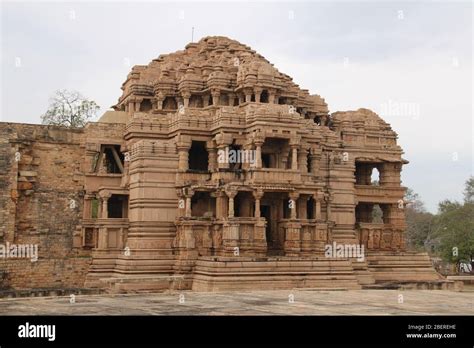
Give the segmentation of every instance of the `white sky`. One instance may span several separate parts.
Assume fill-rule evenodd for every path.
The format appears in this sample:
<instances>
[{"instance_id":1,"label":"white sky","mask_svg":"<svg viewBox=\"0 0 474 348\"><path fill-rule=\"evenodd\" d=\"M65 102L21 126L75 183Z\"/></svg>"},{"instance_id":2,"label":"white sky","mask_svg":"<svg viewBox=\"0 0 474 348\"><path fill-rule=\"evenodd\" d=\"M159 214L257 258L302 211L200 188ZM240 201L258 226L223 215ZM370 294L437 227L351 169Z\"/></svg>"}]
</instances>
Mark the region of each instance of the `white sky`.
<instances>
[{"instance_id":1,"label":"white sky","mask_svg":"<svg viewBox=\"0 0 474 348\"><path fill-rule=\"evenodd\" d=\"M147 64L158 55L182 49L191 39L191 27L195 27L194 41L209 35L224 35L251 46L302 87L325 98L331 112L366 107L382 114L386 105L411 107L414 112L385 111L383 117L399 135L399 141L410 164L403 168L402 183L419 193L430 211L436 211L437 203L445 198L461 200L465 180L473 173L472 70L472 19L473 11L471 2L326 2L240 2L227 3L205 2L186 3L148 2L1 2L1 62L0 121L40 123L40 116L47 108L49 97L58 89L73 89L94 100L105 110L116 102L121 93L120 87L132 65Z\"/></svg>"}]
</instances>

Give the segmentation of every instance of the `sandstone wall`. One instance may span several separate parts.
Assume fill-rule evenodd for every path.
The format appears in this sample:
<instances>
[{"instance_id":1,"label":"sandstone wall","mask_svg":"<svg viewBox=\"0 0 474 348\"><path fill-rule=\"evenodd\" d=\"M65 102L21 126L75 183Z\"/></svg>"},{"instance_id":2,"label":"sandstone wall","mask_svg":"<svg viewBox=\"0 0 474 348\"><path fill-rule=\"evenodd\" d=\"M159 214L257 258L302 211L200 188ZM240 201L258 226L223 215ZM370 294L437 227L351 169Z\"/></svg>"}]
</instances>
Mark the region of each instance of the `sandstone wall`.
<instances>
[{"instance_id":1,"label":"sandstone wall","mask_svg":"<svg viewBox=\"0 0 474 348\"><path fill-rule=\"evenodd\" d=\"M59 127L8 123L0 123L0 244L38 244L38 261L32 263L30 259L8 258L0 258L1 288L57 288L82 287L90 262L90 251L80 249L73 249L73 233L80 223L82 216L82 202L84 179L83 174L83 131Z\"/></svg>"}]
</instances>

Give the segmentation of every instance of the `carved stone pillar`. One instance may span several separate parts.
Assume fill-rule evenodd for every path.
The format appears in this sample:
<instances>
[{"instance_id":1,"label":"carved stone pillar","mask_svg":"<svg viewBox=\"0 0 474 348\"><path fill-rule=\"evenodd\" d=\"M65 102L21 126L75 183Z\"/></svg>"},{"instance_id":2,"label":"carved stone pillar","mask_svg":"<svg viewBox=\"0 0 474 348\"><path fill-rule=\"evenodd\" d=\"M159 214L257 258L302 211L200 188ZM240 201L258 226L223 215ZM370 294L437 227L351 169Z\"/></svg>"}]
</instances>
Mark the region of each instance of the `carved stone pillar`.
<instances>
[{"instance_id":1,"label":"carved stone pillar","mask_svg":"<svg viewBox=\"0 0 474 348\"><path fill-rule=\"evenodd\" d=\"M254 88L255 100L255 102L259 103L261 98L262 88L256 88L258 87Z\"/></svg>"},{"instance_id":2,"label":"carved stone pillar","mask_svg":"<svg viewBox=\"0 0 474 348\"><path fill-rule=\"evenodd\" d=\"M227 157L228 151L227 153L228 147L232 142L232 138L231 134L221 133L220 133L216 135L214 139L217 146L218 151L217 155L218 159L217 161L217 165L219 169L228 169L229 167L229 162Z\"/></svg>"},{"instance_id":3,"label":"carved stone pillar","mask_svg":"<svg viewBox=\"0 0 474 348\"><path fill-rule=\"evenodd\" d=\"M188 91L183 91L182 94L183 102L183 106L186 108L190 107L189 106L189 100L191 96L191 93Z\"/></svg>"},{"instance_id":4,"label":"carved stone pillar","mask_svg":"<svg viewBox=\"0 0 474 348\"><path fill-rule=\"evenodd\" d=\"M207 142L206 146L208 150L208 170L212 172L213 171L217 169L217 149L213 140Z\"/></svg>"},{"instance_id":5,"label":"carved stone pillar","mask_svg":"<svg viewBox=\"0 0 474 348\"><path fill-rule=\"evenodd\" d=\"M183 188L179 188L181 189L176 189L176 193L178 198L178 212L177 216L180 217L181 217L185 216L186 204L186 198L184 194L185 193L185 189Z\"/></svg>"},{"instance_id":6,"label":"carved stone pillar","mask_svg":"<svg viewBox=\"0 0 474 348\"><path fill-rule=\"evenodd\" d=\"M108 218L108 201L112 194L109 191L105 190L100 192L99 195L102 201L101 218L106 219Z\"/></svg>"},{"instance_id":7,"label":"carved stone pillar","mask_svg":"<svg viewBox=\"0 0 474 348\"><path fill-rule=\"evenodd\" d=\"M132 115L134 113L135 109L135 104L134 100L129 100L128 105L128 109L129 115Z\"/></svg>"},{"instance_id":8,"label":"carved stone pillar","mask_svg":"<svg viewBox=\"0 0 474 348\"><path fill-rule=\"evenodd\" d=\"M297 216L297 201L300 195L298 192L290 192L289 197L292 202L290 203L292 203L290 207L291 209L291 220L296 220Z\"/></svg>"},{"instance_id":9,"label":"carved stone pillar","mask_svg":"<svg viewBox=\"0 0 474 348\"><path fill-rule=\"evenodd\" d=\"M274 103L275 97L275 91L273 89L269 89L268 92L268 103L270 104L274 104L275 102Z\"/></svg>"},{"instance_id":10,"label":"carved stone pillar","mask_svg":"<svg viewBox=\"0 0 474 348\"><path fill-rule=\"evenodd\" d=\"M291 169L293 170L297 170L298 168L298 145L293 144L292 146L291 144L292 156L292 160Z\"/></svg>"},{"instance_id":11,"label":"carved stone pillar","mask_svg":"<svg viewBox=\"0 0 474 348\"><path fill-rule=\"evenodd\" d=\"M299 166L301 173L308 173L307 158L308 154L308 150L302 147L298 153L298 158Z\"/></svg>"},{"instance_id":12,"label":"carved stone pillar","mask_svg":"<svg viewBox=\"0 0 474 348\"><path fill-rule=\"evenodd\" d=\"M191 140L189 137L185 136L178 136L176 144L177 144L178 156L178 170L184 172L188 170L189 168L189 152L191 145Z\"/></svg>"},{"instance_id":13,"label":"carved stone pillar","mask_svg":"<svg viewBox=\"0 0 474 348\"><path fill-rule=\"evenodd\" d=\"M252 93L252 89L246 89L244 90L245 96L245 102L251 102Z\"/></svg>"},{"instance_id":14,"label":"carved stone pillar","mask_svg":"<svg viewBox=\"0 0 474 348\"><path fill-rule=\"evenodd\" d=\"M192 217L192 198L194 194L194 190L188 189L185 195L185 216L189 218L190 217Z\"/></svg>"},{"instance_id":15,"label":"carved stone pillar","mask_svg":"<svg viewBox=\"0 0 474 348\"><path fill-rule=\"evenodd\" d=\"M321 200L322 198L320 192L318 191L317 193L313 195L313 199L315 200L315 211L314 215L316 220L321 220Z\"/></svg>"},{"instance_id":16,"label":"carved stone pillar","mask_svg":"<svg viewBox=\"0 0 474 348\"><path fill-rule=\"evenodd\" d=\"M253 191L253 195L255 199L255 208L254 215L256 218L260 218L261 216L260 201L264 194L263 190L259 189L255 191Z\"/></svg>"},{"instance_id":17,"label":"carved stone pillar","mask_svg":"<svg viewBox=\"0 0 474 348\"><path fill-rule=\"evenodd\" d=\"M261 153L262 146L264 142L262 141L254 141L255 147L255 168L259 169L262 168L262 151Z\"/></svg>"},{"instance_id":18,"label":"carved stone pillar","mask_svg":"<svg viewBox=\"0 0 474 348\"><path fill-rule=\"evenodd\" d=\"M229 188L225 190L226 194L228 197L228 216L229 218L233 218L234 216L234 199L238 192L237 190L232 188Z\"/></svg>"},{"instance_id":19,"label":"carved stone pillar","mask_svg":"<svg viewBox=\"0 0 474 348\"><path fill-rule=\"evenodd\" d=\"M214 90L211 90L211 93L213 101L213 105L216 106L220 105L220 91L216 89L212 89Z\"/></svg>"},{"instance_id":20,"label":"carved stone pillar","mask_svg":"<svg viewBox=\"0 0 474 348\"><path fill-rule=\"evenodd\" d=\"M135 107L135 111L138 112L140 111L140 107L142 99L138 99L140 100L136 100Z\"/></svg>"}]
</instances>

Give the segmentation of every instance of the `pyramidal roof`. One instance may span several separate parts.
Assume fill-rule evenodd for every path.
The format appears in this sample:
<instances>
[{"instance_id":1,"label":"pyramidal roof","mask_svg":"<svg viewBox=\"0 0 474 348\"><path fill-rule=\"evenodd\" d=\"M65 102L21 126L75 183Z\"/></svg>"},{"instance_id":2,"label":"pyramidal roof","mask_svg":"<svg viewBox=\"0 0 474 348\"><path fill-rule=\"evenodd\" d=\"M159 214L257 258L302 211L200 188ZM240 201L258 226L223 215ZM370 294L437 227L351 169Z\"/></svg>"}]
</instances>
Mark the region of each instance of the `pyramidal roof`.
<instances>
[{"instance_id":1,"label":"pyramidal roof","mask_svg":"<svg viewBox=\"0 0 474 348\"><path fill-rule=\"evenodd\" d=\"M199 42L186 44L185 49L169 54L163 54L146 65L138 65L133 67L122 87L123 93L115 107L116 111L131 98L138 97L164 98L168 96L175 97L204 94L217 90L223 93L232 93L238 95L265 91L273 96L282 103L289 104L305 109L305 111L320 114L328 114L327 103L318 95L310 95L308 91L300 88L295 84L290 76L280 72L264 57L248 46L223 36L211 36L202 38Z\"/></svg>"}]
</instances>

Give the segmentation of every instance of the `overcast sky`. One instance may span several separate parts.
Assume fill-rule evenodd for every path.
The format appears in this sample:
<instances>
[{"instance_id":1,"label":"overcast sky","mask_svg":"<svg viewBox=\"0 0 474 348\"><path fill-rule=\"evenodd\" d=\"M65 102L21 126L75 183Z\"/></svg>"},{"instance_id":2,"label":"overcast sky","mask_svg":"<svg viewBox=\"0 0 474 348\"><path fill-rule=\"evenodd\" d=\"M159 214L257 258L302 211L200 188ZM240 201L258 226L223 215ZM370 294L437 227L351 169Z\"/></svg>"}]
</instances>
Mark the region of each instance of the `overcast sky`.
<instances>
[{"instance_id":1,"label":"overcast sky","mask_svg":"<svg viewBox=\"0 0 474 348\"><path fill-rule=\"evenodd\" d=\"M439 201L447 198L461 200L464 183L473 172L472 7L471 2L335 2L240 2L232 3L200 2L190 3L138 2L2 2L1 7L1 64L0 121L32 123L40 123L40 115L47 109L49 97L58 89L73 89L94 100L105 110L116 102L121 93L120 87L131 67L136 64L147 64L158 55L182 49L191 39L191 28L195 27L194 42L207 35L227 36L251 46L302 87L325 98L331 112L366 107L380 113L399 135L399 141L410 164L403 168L402 183L418 192L430 211L435 212Z\"/></svg>"}]
</instances>

